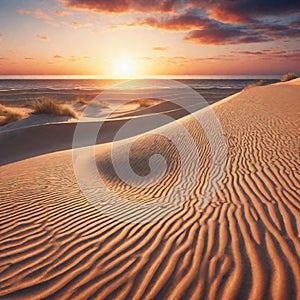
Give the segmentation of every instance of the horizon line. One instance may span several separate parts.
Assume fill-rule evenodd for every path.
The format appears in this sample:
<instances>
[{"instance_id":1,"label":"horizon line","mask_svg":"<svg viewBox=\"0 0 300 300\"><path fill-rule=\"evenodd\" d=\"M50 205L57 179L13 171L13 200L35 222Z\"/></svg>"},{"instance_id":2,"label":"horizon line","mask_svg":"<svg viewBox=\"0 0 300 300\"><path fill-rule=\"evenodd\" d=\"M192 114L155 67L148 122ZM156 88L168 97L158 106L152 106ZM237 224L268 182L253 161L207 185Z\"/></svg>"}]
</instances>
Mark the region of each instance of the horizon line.
<instances>
[{"instance_id":1,"label":"horizon line","mask_svg":"<svg viewBox=\"0 0 300 300\"><path fill-rule=\"evenodd\" d=\"M214 74L210 75L206 74L190 75L182 75L184 74L178 75L174 74L166 75L156 75L138 76L126 77L108 76L100 75L84 74L86 75L78 74L66 75L60 74L36 74L32 75L28 74L16 74L12 75L10 74L4 75L6 74L0 74L0 80L11 79L37 79L35 80L42 79L85 79L122 80L148 79L210 79L214 78L218 79L222 79L222 77L227 78L234 79L235 76L238 79L240 79L243 77L246 79L280 79L283 74Z\"/></svg>"}]
</instances>

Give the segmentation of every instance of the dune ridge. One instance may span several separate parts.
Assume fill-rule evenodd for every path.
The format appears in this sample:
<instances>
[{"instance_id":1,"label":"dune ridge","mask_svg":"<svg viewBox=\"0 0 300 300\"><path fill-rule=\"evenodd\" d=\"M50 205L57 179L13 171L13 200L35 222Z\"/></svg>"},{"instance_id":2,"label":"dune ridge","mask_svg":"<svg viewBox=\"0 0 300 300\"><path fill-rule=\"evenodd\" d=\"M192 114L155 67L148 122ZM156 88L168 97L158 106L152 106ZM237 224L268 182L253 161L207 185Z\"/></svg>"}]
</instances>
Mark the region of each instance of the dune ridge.
<instances>
[{"instance_id":1,"label":"dune ridge","mask_svg":"<svg viewBox=\"0 0 300 300\"><path fill-rule=\"evenodd\" d=\"M137 224L118 221L99 213L85 198L79 188L74 175L71 150L52 153L8 164L0 167L1 230L0 235L0 298L9 299L131 299L294 299L300 298L299 255L300 251L299 234L299 146L298 138L300 81L295 80L287 83L249 89L212 106L223 128L227 149L227 157L225 173L220 186L211 203L201 206L201 195L209 183L210 148L203 130L195 124L191 116L185 116L178 121L190 131L198 147L202 169L201 174L196 174L197 182L189 198L174 212L157 221L144 224ZM150 135L137 141L132 150L132 168L140 174L147 172L143 160L157 150L164 155L169 164L166 174L160 184L144 190L127 186L116 177L109 156L110 144L97 146L97 160L98 166L108 185L114 192L134 201L150 200L172 190L180 165L176 150L166 138ZM174 122L160 129L175 132L178 125Z\"/></svg>"}]
</instances>

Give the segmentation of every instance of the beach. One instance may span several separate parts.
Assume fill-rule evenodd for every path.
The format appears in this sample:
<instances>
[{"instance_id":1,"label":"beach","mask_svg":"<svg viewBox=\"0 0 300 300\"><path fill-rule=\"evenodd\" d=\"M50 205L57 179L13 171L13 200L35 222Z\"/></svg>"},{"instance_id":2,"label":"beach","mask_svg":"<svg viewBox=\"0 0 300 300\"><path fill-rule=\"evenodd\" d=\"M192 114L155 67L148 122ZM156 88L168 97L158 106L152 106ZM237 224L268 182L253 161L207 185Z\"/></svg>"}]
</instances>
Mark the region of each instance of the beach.
<instances>
[{"instance_id":1,"label":"beach","mask_svg":"<svg viewBox=\"0 0 300 300\"><path fill-rule=\"evenodd\" d=\"M212 146L205 131L194 119L212 121L207 109L196 111L194 116L167 103L153 103L147 107L126 109L111 117L95 147L96 167L105 184L113 194L123 197L122 207L116 204L103 192L97 192L105 203L111 205L111 209L103 211L87 198L78 182L78 177L74 168L74 154L71 146L77 121L72 119L32 124L16 126L0 131L1 157L0 184L0 299L239 299L298 299L300 295L299 255L300 251L299 234L299 143L300 79L244 89L210 105L222 129L222 135L215 137L214 143L218 154L224 141L226 148L222 173L214 172L211 156ZM156 152L163 155L167 164L166 172L158 184L145 188L135 187L121 180L114 169L111 154L113 146L119 154L130 142L130 137L117 141L112 140L115 134L124 123L137 117L146 122L148 116L159 113L169 115L175 120L157 128L155 132L143 133L131 147L129 159L133 170L141 176L149 174L149 166L145 161ZM182 167L180 156L170 137L181 134L181 125L190 133L198 155L199 169L194 165L188 165L185 181L193 183L188 196L183 198L181 191L175 193L174 189ZM145 210L141 222L132 207L155 204L158 198L170 194L170 202L179 204L162 217L152 218L153 214L164 207ZM188 144L183 150L187 161L194 160ZM125 166L128 159L120 154L117 158L118 166ZM210 189L215 191L207 203L203 197ZM219 183L214 187L216 177Z\"/></svg>"}]
</instances>

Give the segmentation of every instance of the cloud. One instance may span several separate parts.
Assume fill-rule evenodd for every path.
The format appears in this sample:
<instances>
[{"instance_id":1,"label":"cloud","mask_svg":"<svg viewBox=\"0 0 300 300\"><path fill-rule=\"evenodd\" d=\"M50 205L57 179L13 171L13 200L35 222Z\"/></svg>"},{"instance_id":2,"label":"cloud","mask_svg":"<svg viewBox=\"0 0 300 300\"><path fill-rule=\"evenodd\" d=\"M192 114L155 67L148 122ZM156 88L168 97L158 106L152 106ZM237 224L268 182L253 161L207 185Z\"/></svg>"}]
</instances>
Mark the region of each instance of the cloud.
<instances>
[{"instance_id":1,"label":"cloud","mask_svg":"<svg viewBox=\"0 0 300 300\"><path fill-rule=\"evenodd\" d=\"M39 19L44 20L46 24L56 27L58 26L58 24L54 22L52 17L51 17L47 14L38 9L34 10L29 10L19 9L16 11L20 14L25 15L32 15L36 18Z\"/></svg>"},{"instance_id":2,"label":"cloud","mask_svg":"<svg viewBox=\"0 0 300 300\"><path fill-rule=\"evenodd\" d=\"M232 54L224 54L226 55L222 55L207 57L197 57L177 56L169 56L149 57L140 57L141 60L159 65L163 65L167 64L182 67L189 65L192 65L196 63L203 62L211 61L212 62L222 61L222 62L226 60L230 61L236 57L236 55Z\"/></svg>"},{"instance_id":3,"label":"cloud","mask_svg":"<svg viewBox=\"0 0 300 300\"><path fill-rule=\"evenodd\" d=\"M206 18L187 12L181 15L177 15L165 18L160 18L150 17L143 20L136 20L136 24L142 26L149 26L157 28L162 29L173 31L184 31L203 28L210 25L212 21Z\"/></svg>"},{"instance_id":4,"label":"cloud","mask_svg":"<svg viewBox=\"0 0 300 300\"><path fill-rule=\"evenodd\" d=\"M67 15L71 15L73 13L66 11L54 11L52 12L55 16L62 17Z\"/></svg>"},{"instance_id":5,"label":"cloud","mask_svg":"<svg viewBox=\"0 0 300 300\"><path fill-rule=\"evenodd\" d=\"M139 0L141 1L132 0L61 0L65 6L70 9L81 10L87 10L99 13L112 13L143 12L176 13L189 9L200 10L206 13L209 17L222 22L235 24L246 23L252 23L256 21L254 19L265 16L279 16L300 12L300 2L296 0L256 0L224 1L214 0L206 1L192 0L188 1L176 0Z\"/></svg>"},{"instance_id":6,"label":"cloud","mask_svg":"<svg viewBox=\"0 0 300 300\"><path fill-rule=\"evenodd\" d=\"M62 0L63 4L69 9L84 10L88 10L99 13L125 13L130 11L135 12L174 12L178 8L182 7L182 1L178 0L163 0L165 1L157 0L142 0L138 1L132 0L100 0L102 1L94 0Z\"/></svg>"},{"instance_id":7,"label":"cloud","mask_svg":"<svg viewBox=\"0 0 300 300\"><path fill-rule=\"evenodd\" d=\"M114 27L129 26L149 26L154 28L172 31L180 31L187 32L185 40L204 45L218 45L259 43L274 40L289 38L296 38L300 37L300 29L296 28L295 22L292 22L293 26L281 24L273 20L272 23L265 23L261 21L254 24L228 24L224 23L198 15L193 11L188 11L180 15L170 15L167 17L150 17L143 20L138 18L134 22L121 25Z\"/></svg>"},{"instance_id":8,"label":"cloud","mask_svg":"<svg viewBox=\"0 0 300 300\"><path fill-rule=\"evenodd\" d=\"M78 22L72 21L74 22L62 22L63 25L69 26L74 28L78 28L90 26L91 25L90 23L86 24L83 24Z\"/></svg>"},{"instance_id":9,"label":"cloud","mask_svg":"<svg viewBox=\"0 0 300 300\"><path fill-rule=\"evenodd\" d=\"M300 2L293 0L252 0L230 1L219 1L215 0L204 2L195 0L191 3L196 7L201 8L205 10L211 18L226 23L236 24L245 23L251 23L255 22L255 19L266 16L277 16L288 15L300 12Z\"/></svg>"},{"instance_id":10,"label":"cloud","mask_svg":"<svg viewBox=\"0 0 300 300\"><path fill-rule=\"evenodd\" d=\"M221 24L215 24L202 30L194 30L190 32L186 35L185 40L191 41L199 44L206 45L221 45L249 43L255 43L269 41L270 39L268 36L257 34L255 32L247 30L246 28Z\"/></svg>"},{"instance_id":11,"label":"cloud","mask_svg":"<svg viewBox=\"0 0 300 300\"><path fill-rule=\"evenodd\" d=\"M230 53L236 57L236 55L247 56L245 57L249 58L249 56L254 57L259 57L259 59L262 59L267 60L265 59L274 60L285 60L287 59L295 61L299 61L300 59L300 50L278 50L274 49L270 48L272 49L265 49L258 51L233 51Z\"/></svg>"},{"instance_id":12,"label":"cloud","mask_svg":"<svg viewBox=\"0 0 300 300\"><path fill-rule=\"evenodd\" d=\"M138 58L145 61L151 61L154 59L152 57L148 57L145 56L143 57Z\"/></svg>"},{"instance_id":13,"label":"cloud","mask_svg":"<svg viewBox=\"0 0 300 300\"><path fill-rule=\"evenodd\" d=\"M289 29L285 31L276 31L271 33L270 36L274 39L285 39L296 38L294 39L300 38L300 30L298 29Z\"/></svg>"},{"instance_id":14,"label":"cloud","mask_svg":"<svg viewBox=\"0 0 300 300\"><path fill-rule=\"evenodd\" d=\"M47 41L48 39L48 37L43 35L39 35L38 33L37 38L43 41Z\"/></svg>"},{"instance_id":15,"label":"cloud","mask_svg":"<svg viewBox=\"0 0 300 300\"><path fill-rule=\"evenodd\" d=\"M61 55L57 54L52 57L52 58L56 59L60 59L62 60L75 62L81 60L86 60L91 58L88 56L77 57L72 55L73 56L65 57Z\"/></svg>"},{"instance_id":16,"label":"cloud","mask_svg":"<svg viewBox=\"0 0 300 300\"><path fill-rule=\"evenodd\" d=\"M73 27L77 28L82 26L82 24L78 22L72 22L69 24Z\"/></svg>"},{"instance_id":17,"label":"cloud","mask_svg":"<svg viewBox=\"0 0 300 300\"><path fill-rule=\"evenodd\" d=\"M259 32L252 30L245 26L224 24L219 22L214 21L207 26L200 30L194 30L187 33L185 40L204 45L226 45L256 43L269 41L272 39L268 35L263 32Z\"/></svg>"},{"instance_id":18,"label":"cloud","mask_svg":"<svg viewBox=\"0 0 300 300\"><path fill-rule=\"evenodd\" d=\"M293 60L297 62L299 62L300 60L300 50L295 50L293 51L280 54L275 54L275 56L279 59L289 60Z\"/></svg>"},{"instance_id":19,"label":"cloud","mask_svg":"<svg viewBox=\"0 0 300 300\"><path fill-rule=\"evenodd\" d=\"M169 48L165 47L155 47L153 48L152 49L152 50L159 51L165 51Z\"/></svg>"},{"instance_id":20,"label":"cloud","mask_svg":"<svg viewBox=\"0 0 300 300\"><path fill-rule=\"evenodd\" d=\"M258 56L266 54L262 51L232 51L232 53L236 54L247 55L251 55ZM270 51L269 49L268 51Z\"/></svg>"},{"instance_id":21,"label":"cloud","mask_svg":"<svg viewBox=\"0 0 300 300\"><path fill-rule=\"evenodd\" d=\"M293 21L290 25L290 27L295 28L300 28L300 18L296 19L298 20Z\"/></svg>"},{"instance_id":22,"label":"cloud","mask_svg":"<svg viewBox=\"0 0 300 300\"><path fill-rule=\"evenodd\" d=\"M216 25L216 21L200 16L196 15L194 12L188 11L180 15L169 15L166 17L150 17L143 19L139 18L135 19L132 23L128 23L119 25L112 26L108 29L115 29L125 27L137 27L146 26L169 31L180 31L185 32L193 30L205 29Z\"/></svg>"},{"instance_id":23,"label":"cloud","mask_svg":"<svg viewBox=\"0 0 300 300\"><path fill-rule=\"evenodd\" d=\"M112 14L136 12L149 13L153 13L143 18L137 18L130 22L123 24L110 26L108 29L114 29L130 27L141 27L145 26L170 31L186 32L185 40L204 45L225 45L258 43L276 40L283 40L287 38L300 38L299 25L300 1L294 0L242 0L238 1L230 0L223 1L215 0L206 1L192 0L188 1L178 0L143 0L139 1L129 0L61 0L65 7L69 9L80 10L87 10L99 13L105 13ZM290 24L285 24L288 19L264 18L276 16L294 16L289 19Z\"/></svg>"},{"instance_id":24,"label":"cloud","mask_svg":"<svg viewBox=\"0 0 300 300\"><path fill-rule=\"evenodd\" d=\"M160 56L158 57L140 57L141 60L148 61L157 64L161 65L166 64L184 65L189 63L191 60L190 58L183 56L172 56L174 57L166 56Z\"/></svg>"},{"instance_id":25,"label":"cloud","mask_svg":"<svg viewBox=\"0 0 300 300\"><path fill-rule=\"evenodd\" d=\"M256 56L269 55L267 54L272 53L273 55L277 54L276 55L286 54L287 52L282 50L278 51L273 49L262 49L264 50L254 51L249 51L245 50L241 51L242 50L236 51L237 50L230 52L234 54L249 55Z\"/></svg>"},{"instance_id":26,"label":"cloud","mask_svg":"<svg viewBox=\"0 0 300 300\"><path fill-rule=\"evenodd\" d=\"M32 15L36 17L38 19L48 20L48 21L53 19L50 16L43 12L38 9L34 10L27 10L19 9L16 11L20 14L27 15Z\"/></svg>"},{"instance_id":27,"label":"cloud","mask_svg":"<svg viewBox=\"0 0 300 300\"><path fill-rule=\"evenodd\" d=\"M111 26L109 29L115 29L125 27L138 27L147 26L170 31L186 31L190 30L203 28L210 25L214 21L203 17L199 16L194 13L188 11L184 13L179 15L170 15L163 17L150 17L142 19L143 18L136 18L133 22L124 24Z\"/></svg>"}]
</instances>

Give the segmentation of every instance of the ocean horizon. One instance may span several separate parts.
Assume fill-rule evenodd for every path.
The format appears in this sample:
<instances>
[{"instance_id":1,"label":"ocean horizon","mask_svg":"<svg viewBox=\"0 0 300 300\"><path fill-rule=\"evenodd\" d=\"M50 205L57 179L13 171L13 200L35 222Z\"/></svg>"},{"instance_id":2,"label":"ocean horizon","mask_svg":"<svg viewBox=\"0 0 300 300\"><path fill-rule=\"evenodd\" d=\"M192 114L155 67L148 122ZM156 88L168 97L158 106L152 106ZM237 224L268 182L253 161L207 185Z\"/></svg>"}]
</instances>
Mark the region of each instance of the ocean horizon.
<instances>
[{"instance_id":1,"label":"ocean horizon","mask_svg":"<svg viewBox=\"0 0 300 300\"><path fill-rule=\"evenodd\" d=\"M251 75L247 74L238 74L236 75L222 74L220 75L155 75L132 77L122 77L98 75L0 75L0 80L9 80L14 79L18 80L20 79L24 80L26 79L30 80L35 79L33 80L64 79L107 79L116 80L124 79L122 80L143 79L280 79L283 74L255 74Z\"/></svg>"},{"instance_id":2,"label":"ocean horizon","mask_svg":"<svg viewBox=\"0 0 300 300\"><path fill-rule=\"evenodd\" d=\"M133 81L141 79L149 79L149 88L153 88L157 89L156 80L165 80L165 85L159 84L160 88L170 88L170 84L169 80L176 80L197 91L211 104L233 94L238 92L244 88L262 79L265 80L264 84L271 84L280 81L280 75L224 75L181 75L138 78L104 78L100 76L76 75L67 75L63 76L59 75L24 75L20 76L12 75L0 75L0 102L14 105L23 101L30 102L39 99L50 98L59 102L72 101L80 99L89 101L106 89L119 89L118 83L132 80L130 87L131 90L140 89L139 83Z\"/></svg>"}]
</instances>

